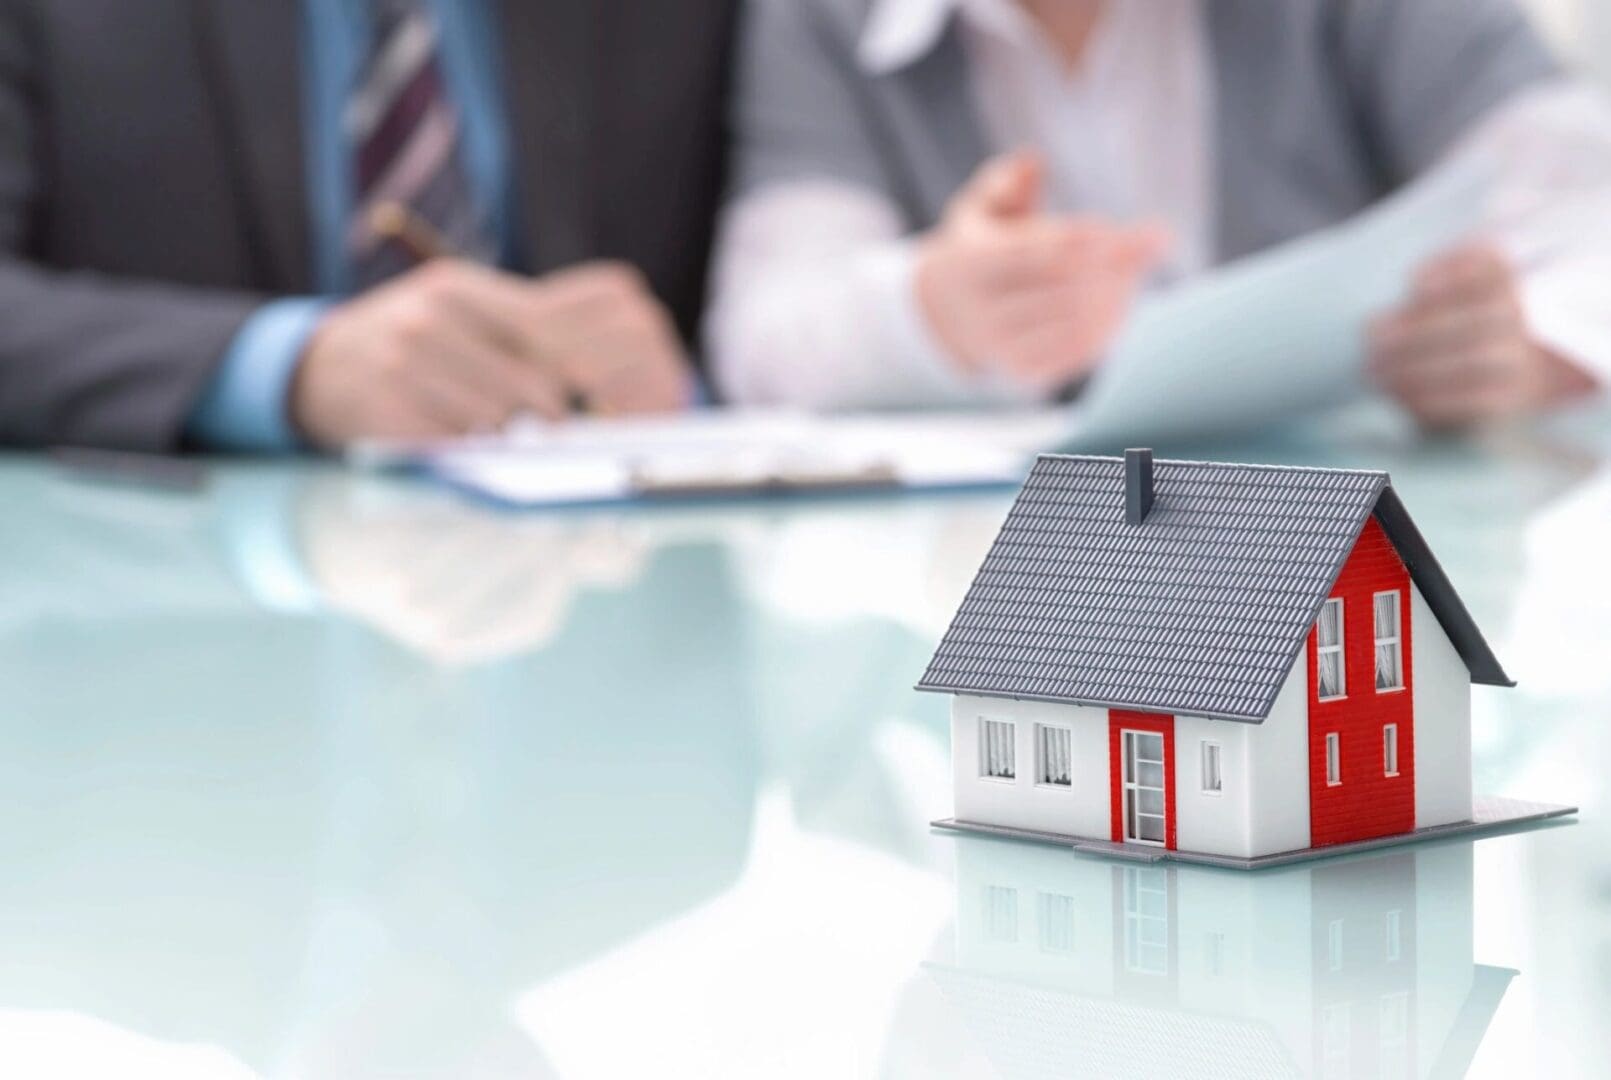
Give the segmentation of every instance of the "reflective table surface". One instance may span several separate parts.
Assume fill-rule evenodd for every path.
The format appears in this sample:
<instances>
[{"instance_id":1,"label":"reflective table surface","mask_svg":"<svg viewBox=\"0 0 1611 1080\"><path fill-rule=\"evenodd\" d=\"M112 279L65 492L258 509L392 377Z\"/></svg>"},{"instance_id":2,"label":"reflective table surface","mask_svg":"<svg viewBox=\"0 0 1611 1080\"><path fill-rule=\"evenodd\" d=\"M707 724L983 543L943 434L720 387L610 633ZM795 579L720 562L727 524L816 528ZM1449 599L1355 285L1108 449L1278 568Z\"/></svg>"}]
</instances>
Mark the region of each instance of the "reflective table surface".
<instances>
[{"instance_id":1,"label":"reflective table surface","mask_svg":"<svg viewBox=\"0 0 1611 1080\"><path fill-rule=\"evenodd\" d=\"M1475 691L1477 790L1582 806L1575 823L1479 840L1425 844L1258 874L1118 863L1048 848L932 833L927 822L950 813L946 701L910 691L999 523L1011 493L519 515L494 513L406 479L353 475L325 465L210 464L204 488L188 493L92 483L37 458L0 459L0 1076L193 1078L1048 1077L1142 1076L1611 1077L1611 435L1611 422L1591 417L1558 430L1423 447L1385 436L1250 443L1202 450L1218 458L1385 467L1520 688Z\"/></svg>"}]
</instances>

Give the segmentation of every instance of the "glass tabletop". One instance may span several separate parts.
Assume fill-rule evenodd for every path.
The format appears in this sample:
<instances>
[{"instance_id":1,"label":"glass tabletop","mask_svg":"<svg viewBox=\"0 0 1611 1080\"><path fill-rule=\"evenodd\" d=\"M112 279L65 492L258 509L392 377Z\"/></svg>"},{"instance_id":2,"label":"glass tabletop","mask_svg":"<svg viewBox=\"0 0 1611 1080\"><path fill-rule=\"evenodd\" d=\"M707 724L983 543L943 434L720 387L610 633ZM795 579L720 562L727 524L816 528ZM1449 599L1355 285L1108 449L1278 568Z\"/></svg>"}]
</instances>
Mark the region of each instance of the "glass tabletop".
<instances>
[{"instance_id":1,"label":"glass tabletop","mask_svg":"<svg viewBox=\"0 0 1611 1080\"><path fill-rule=\"evenodd\" d=\"M1595 418L1573 428L1422 447L1370 435L1205 448L1213 458L1384 467L1519 687L1474 696L1477 791L1581 806L1570 824L1249 873L1123 862L929 829L951 810L947 701L911 690L1000 522L1011 495L862 498L531 515L494 513L415 482L310 465L212 464L194 493L95 484L36 458L0 458L0 943L0 1071L6 1075L267 1078L1339 1076L1611 1076L1611 828L1606 822L1611 723L1611 425Z\"/></svg>"}]
</instances>

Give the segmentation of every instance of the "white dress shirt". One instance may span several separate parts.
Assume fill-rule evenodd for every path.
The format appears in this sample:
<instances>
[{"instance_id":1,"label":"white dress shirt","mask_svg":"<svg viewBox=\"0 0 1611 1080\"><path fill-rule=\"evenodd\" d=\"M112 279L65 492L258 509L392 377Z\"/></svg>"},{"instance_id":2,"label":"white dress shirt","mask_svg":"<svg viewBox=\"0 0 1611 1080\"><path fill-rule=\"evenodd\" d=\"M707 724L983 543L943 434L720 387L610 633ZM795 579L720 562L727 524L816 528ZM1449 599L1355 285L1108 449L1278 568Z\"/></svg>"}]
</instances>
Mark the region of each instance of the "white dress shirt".
<instances>
[{"instance_id":1,"label":"white dress shirt","mask_svg":"<svg viewBox=\"0 0 1611 1080\"><path fill-rule=\"evenodd\" d=\"M979 115L994 148L1036 148L1048 163L1047 210L1095 214L1121 221L1160 220L1176 237L1166 279L1191 275L1217 263L1215 241L1214 82L1201 0L1162 0L1109 4L1076 69L1070 70L1015 0L879 0L860 44L858 60L870 79L930 52L952 18L960 18ZM718 242L709 343L716 378L727 399L740 404L783 404L823 409L1028 403L1034 393L992 375L967 376L933 337L919 308L915 287L916 239L905 234L897 204L877 190L838 181L802 179L756 190L727 208ZM1529 315L1539 338L1611 380L1611 304L1603 303L1611 245L1542 241L1528 215L1514 215L1498 235L1521 257ZM1502 160L1515 162L1512 188L1536 192L1561 179L1543 160L1611 161L1611 112L1599 94L1564 85L1530 93L1486 122L1464 145L1501 148ZM1593 189L1577 175L1579 195Z\"/></svg>"}]
</instances>

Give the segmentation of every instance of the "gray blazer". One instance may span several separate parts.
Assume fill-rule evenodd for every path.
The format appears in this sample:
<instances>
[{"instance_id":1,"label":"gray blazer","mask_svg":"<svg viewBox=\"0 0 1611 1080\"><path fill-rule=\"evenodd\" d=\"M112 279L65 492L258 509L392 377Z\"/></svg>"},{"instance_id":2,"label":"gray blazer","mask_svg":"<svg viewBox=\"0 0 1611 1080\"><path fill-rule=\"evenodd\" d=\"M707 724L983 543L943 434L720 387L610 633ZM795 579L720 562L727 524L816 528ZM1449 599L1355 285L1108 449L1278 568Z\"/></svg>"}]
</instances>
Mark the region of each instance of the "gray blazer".
<instances>
[{"instance_id":1,"label":"gray blazer","mask_svg":"<svg viewBox=\"0 0 1611 1080\"><path fill-rule=\"evenodd\" d=\"M1559 75L1558 65L1513 0L1204 0L1216 88L1217 254L1229 260L1349 217L1426 168L1483 114L1521 90ZM740 194L780 180L811 178L850 181L885 192L898 203L913 231L933 225L951 196L992 151L973 105L965 47L954 25L929 55L887 76L868 75L855 54L876 0L750 0L738 93L736 185Z\"/></svg>"},{"instance_id":2,"label":"gray blazer","mask_svg":"<svg viewBox=\"0 0 1611 1080\"><path fill-rule=\"evenodd\" d=\"M0 446L59 442L164 449L179 443L188 413L242 322L267 298L307 292L311 276L302 132L299 0L0 0ZM500 6L509 129L525 270L539 272L590 258L619 258L638 265L690 335L701 307L707 251L724 172L724 111L736 0L508 0Z\"/></svg>"}]
</instances>

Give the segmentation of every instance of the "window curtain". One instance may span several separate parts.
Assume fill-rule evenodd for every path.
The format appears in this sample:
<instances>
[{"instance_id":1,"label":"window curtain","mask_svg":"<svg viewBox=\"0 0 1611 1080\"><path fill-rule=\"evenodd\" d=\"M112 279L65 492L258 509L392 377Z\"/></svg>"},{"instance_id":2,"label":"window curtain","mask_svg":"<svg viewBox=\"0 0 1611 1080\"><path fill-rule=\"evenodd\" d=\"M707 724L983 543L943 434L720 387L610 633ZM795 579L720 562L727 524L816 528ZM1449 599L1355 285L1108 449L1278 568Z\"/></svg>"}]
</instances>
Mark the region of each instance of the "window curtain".
<instances>
[{"instance_id":1,"label":"window curtain","mask_svg":"<svg viewBox=\"0 0 1611 1080\"><path fill-rule=\"evenodd\" d=\"M1071 786L1071 733L1066 729L1050 727L1039 727L1040 741L1039 752L1042 772L1039 778L1041 783L1063 786Z\"/></svg>"},{"instance_id":2,"label":"window curtain","mask_svg":"<svg viewBox=\"0 0 1611 1080\"><path fill-rule=\"evenodd\" d=\"M1374 632L1376 640L1375 664L1376 668L1376 685L1378 689L1395 689L1402 686L1401 655L1401 623L1399 598L1397 592L1375 596L1374 607Z\"/></svg>"}]
</instances>

